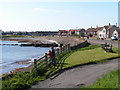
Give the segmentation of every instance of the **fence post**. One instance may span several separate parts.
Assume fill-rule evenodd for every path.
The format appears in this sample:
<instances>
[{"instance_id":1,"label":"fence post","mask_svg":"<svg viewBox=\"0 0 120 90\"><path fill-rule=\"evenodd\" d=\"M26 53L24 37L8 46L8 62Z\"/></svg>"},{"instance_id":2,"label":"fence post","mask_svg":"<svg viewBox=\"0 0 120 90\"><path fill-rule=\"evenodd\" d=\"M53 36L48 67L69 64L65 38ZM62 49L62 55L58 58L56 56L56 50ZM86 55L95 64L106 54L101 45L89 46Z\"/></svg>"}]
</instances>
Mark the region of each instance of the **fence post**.
<instances>
[{"instance_id":1,"label":"fence post","mask_svg":"<svg viewBox=\"0 0 120 90\"><path fill-rule=\"evenodd\" d=\"M59 47L57 50L57 56L59 53Z\"/></svg>"},{"instance_id":2,"label":"fence post","mask_svg":"<svg viewBox=\"0 0 120 90\"><path fill-rule=\"evenodd\" d=\"M111 48L111 52L112 50L112 43L111 46L110 45Z\"/></svg>"},{"instance_id":3,"label":"fence post","mask_svg":"<svg viewBox=\"0 0 120 90\"><path fill-rule=\"evenodd\" d=\"M107 43L105 41L105 47L104 48L106 52L107 47Z\"/></svg>"},{"instance_id":4,"label":"fence post","mask_svg":"<svg viewBox=\"0 0 120 90\"><path fill-rule=\"evenodd\" d=\"M67 51L67 45L65 45L65 51Z\"/></svg>"},{"instance_id":5,"label":"fence post","mask_svg":"<svg viewBox=\"0 0 120 90\"><path fill-rule=\"evenodd\" d=\"M60 52L62 52L62 48L63 44L60 44Z\"/></svg>"},{"instance_id":6,"label":"fence post","mask_svg":"<svg viewBox=\"0 0 120 90\"><path fill-rule=\"evenodd\" d=\"M47 59L47 53L44 54L46 66L48 65L47 61L48 57Z\"/></svg>"},{"instance_id":7,"label":"fence post","mask_svg":"<svg viewBox=\"0 0 120 90\"><path fill-rule=\"evenodd\" d=\"M70 44L68 44L68 50L70 50Z\"/></svg>"},{"instance_id":8,"label":"fence post","mask_svg":"<svg viewBox=\"0 0 120 90\"><path fill-rule=\"evenodd\" d=\"M34 66L36 72L37 70L37 61L38 60L34 59Z\"/></svg>"},{"instance_id":9,"label":"fence post","mask_svg":"<svg viewBox=\"0 0 120 90\"><path fill-rule=\"evenodd\" d=\"M62 52L64 52L64 46L62 46Z\"/></svg>"}]
</instances>

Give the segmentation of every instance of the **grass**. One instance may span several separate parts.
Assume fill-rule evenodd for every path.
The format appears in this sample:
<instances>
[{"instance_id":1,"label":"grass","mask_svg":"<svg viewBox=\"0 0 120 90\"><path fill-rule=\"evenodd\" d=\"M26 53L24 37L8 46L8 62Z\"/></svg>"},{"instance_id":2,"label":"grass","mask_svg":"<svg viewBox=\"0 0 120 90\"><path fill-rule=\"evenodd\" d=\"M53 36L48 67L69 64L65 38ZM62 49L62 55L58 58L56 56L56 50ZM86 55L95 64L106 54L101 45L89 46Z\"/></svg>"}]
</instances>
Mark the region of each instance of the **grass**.
<instances>
[{"instance_id":1,"label":"grass","mask_svg":"<svg viewBox=\"0 0 120 90\"><path fill-rule=\"evenodd\" d=\"M37 83L37 82L45 79L43 78L45 77L41 76L34 77L33 74L32 74L28 72L21 72L16 74L15 74L12 76L10 76L10 75L3 78L2 79L2 90L17 90L15 89L21 90L29 88L31 85Z\"/></svg>"},{"instance_id":2,"label":"grass","mask_svg":"<svg viewBox=\"0 0 120 90\"><path fill-rule=\"evenodd\" d=\"M7 75L1 78L3 79L2 82L2 89L5 90L12 90L10 89L14 90L18 89L21 90L29 88L33 85L37 83L38 81L42 81L58 72L62 69L68 68L78 65L80 65L91 62L97 62L107 58L119 57L118 56L117 52L118 53L119 52L115 47L114 50L115 53L105 53L103 49L100 48L100 45L91 45L89 46L84 48L76 49L78 50L67 51L62 53L57 56L56 55L57 65L56 67L52 66L50 67L52 68L49 68L39 69L38 72L33 71L29 72L23 72L17 73L13 75L9 75L9 76Z\"/></svg>"},{"instance_id":3,"label":"grass","mask_svg":"<svg viewBox=\"0 0 120 90\"><path fill-rule=\"evenodd\" d=\"M106 53L103 49L98 46L97 45L95 49L92 47L94 46L90 47L89 47L78 50L74 52L68 57L66 58L64 64L65 62L64 68L72 67L76 65L81 65L87 63L96 62L100 62L102 60L108 59L112 58L119 57L117 53ZM117 49L116 50L117 52Z\"/></svg>"},{"instance_id":4,"label":"grass","mask_svg":"<svg viewBox=\"0 0 120 90\"><path fill-rule=\"evenodd\" d=\"M94 84L84 88L120 88L119 82L118 78L119 80L118 74L119 76L118 72L119 74L120 70L116 70L118 71L113 71L105 75L101 78Z\"/></svg>"}]
</instances>

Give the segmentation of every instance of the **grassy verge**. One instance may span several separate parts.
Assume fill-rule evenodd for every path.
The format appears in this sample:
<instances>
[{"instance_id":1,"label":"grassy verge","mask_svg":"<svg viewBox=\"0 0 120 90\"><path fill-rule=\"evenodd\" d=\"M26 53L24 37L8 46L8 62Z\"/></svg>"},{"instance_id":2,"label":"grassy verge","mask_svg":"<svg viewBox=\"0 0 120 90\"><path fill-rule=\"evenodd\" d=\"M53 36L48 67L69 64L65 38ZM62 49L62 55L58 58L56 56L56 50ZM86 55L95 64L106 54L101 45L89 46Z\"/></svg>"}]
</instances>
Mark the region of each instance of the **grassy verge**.
<instances>
[{"instance_id":1,"label":"grassy verge","mask_svg":"<svg viewBox=\"0 0 120 90\"><path fill-rule=\"evenodd\" d=\"M2 82L2 86L3 90L12 90L10 89L14 90L18 89L22 90L28 88L30 88L31 85L35 84L39 81L45 80L47 78L53 75L57 72L61 71L61 69L64 69L76 66L77 65L81 65L92 62L96 62L106 59L118 57L118 54L116 53L120 52L115 48L113 48L113 49L115 53L105 53L100 47L100 45L90 45L90 46L83 48L75 50L69 51L64 52L60 54L56 57L57 61L57 63L56 67L52 66L49 68L39 69L38 72L30 71L32 72L23 72L17 73L13 75L9 75L9 76L7 75L2 78L3 79Z\"/></svg>"},{"instance_id":2,"label":"grassy verge","mask_svg":"<svg viewBox=\"0 0 120 90\"><path fill-rule=\"evenodd\" d=\"M94 84L84 88L120 88L119 82L118 78L119 80L118 74L119 76L118 72L119 74L120 70L116 70L118 71L113 71L105 75L101 78Z\"/></svg>"}]
</instances>

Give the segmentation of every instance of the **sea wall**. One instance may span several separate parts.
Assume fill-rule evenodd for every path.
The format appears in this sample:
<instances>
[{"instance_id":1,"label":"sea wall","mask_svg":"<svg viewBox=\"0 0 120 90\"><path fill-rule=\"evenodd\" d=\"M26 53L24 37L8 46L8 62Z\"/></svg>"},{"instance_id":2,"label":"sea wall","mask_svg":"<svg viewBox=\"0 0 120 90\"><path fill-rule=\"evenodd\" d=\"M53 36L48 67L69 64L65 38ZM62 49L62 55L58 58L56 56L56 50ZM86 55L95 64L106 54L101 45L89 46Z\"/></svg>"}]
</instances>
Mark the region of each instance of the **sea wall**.
<instances>
[{"instance_id":1,"label":"sea wall","mask_svg":"<svg viewBox=\"0 0 120 90\"><path fill-rule=\"evenodd\" d=\"M89 41L88 43L87 40L83 42L82 42L77 45L71 47L71 50L75 50L76 49L85 47L90 45Z\"/></svg>"}]
</instances>

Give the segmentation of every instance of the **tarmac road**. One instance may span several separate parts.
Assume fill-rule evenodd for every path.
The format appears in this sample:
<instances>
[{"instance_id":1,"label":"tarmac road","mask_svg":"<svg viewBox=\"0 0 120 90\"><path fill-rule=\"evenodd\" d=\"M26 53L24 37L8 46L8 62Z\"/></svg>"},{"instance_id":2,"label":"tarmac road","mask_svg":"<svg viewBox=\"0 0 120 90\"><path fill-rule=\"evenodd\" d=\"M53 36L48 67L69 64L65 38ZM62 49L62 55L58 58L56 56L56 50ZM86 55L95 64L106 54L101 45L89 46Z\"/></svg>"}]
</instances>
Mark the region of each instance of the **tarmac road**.
<instances>
[{"instance_id":1,"label":"tarmac road","mask_svg":"<svg viewBox=\"0 0 120 90\"><path fill-rule=\"evenodd\" d=\"M57 76L54 76L44 81L39 82L37 85L33 85L31 89L30 90L34 89L35 88L79 88L85 86L87 86L93 83L95 83L96 80L105 74L113 70L117 70L118 68L118 59L112 59L114 60L110 60L102 63L96 64L87 65L78 67L68 70L65 71L60 74L56 77Z\"/></svg>"},{"instance_id":2,"label":"tarmac road","mask_svg":"<svg viewBox=\"0 0 120 90\"><path fill-rule=\"evenodd\" d=\"M94 44L105 44L106 41L106 43L110 43L115 47L116 47L120 48L120 42L117 41L105 40L92 39L87 39L88 42Z\"/></svg>"}]
</instances>

